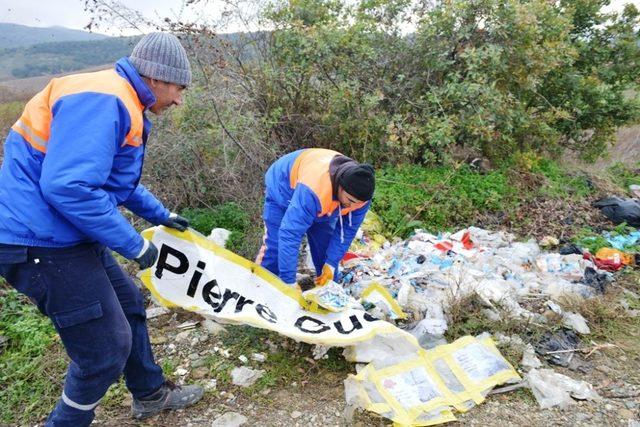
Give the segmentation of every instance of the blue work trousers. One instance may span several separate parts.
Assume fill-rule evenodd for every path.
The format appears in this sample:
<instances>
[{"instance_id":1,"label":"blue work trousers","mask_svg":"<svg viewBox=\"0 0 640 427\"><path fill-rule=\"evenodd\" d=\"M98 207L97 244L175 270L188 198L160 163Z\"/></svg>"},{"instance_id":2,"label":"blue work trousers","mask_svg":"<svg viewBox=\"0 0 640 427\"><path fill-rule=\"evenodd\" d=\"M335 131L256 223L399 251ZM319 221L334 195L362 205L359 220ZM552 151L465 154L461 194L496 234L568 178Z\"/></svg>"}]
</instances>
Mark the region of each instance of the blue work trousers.
<instances>
[{"instance_id":1,"label":"blue work trousers","mask_svg":"<svg viewBox=\"0 0 640 427\"><path fill-rule=\"evenodd\" d=\"M263 218L265 226L265 233L263 239L263 244L257 259L259 264L276 275L280 276L278 261L278 246L280 226L286 209L271 201L267 197L264 207ZM306 233L311 256L316 272L318 276L322 273L322 269L326 261L326 252L335 229L337 221L336 219L323 219L313 223ZM338 281L340 276L337 267L334 276L334 280Z\"/></svg>"},{"instance_id":2,"label":"blue work trousers","mask_svg":"<svg viewBox=\"0 0 640 427\"><path fill-rule=\"evenodd\" d=\"M135 398L147 396L160 388L164 382L161 368L155 363L148 334L143 296L130 277L124 273L111 254L103 245L92 243L63 248L52 248L0 245L0 274L13 287L30 298L42 313L51 319L71 360L68 369L61 398L47 420L46 426L88 426L94 418L94 410L109 387L124 373L127 387Z\"/></svg>"}]
</instances>

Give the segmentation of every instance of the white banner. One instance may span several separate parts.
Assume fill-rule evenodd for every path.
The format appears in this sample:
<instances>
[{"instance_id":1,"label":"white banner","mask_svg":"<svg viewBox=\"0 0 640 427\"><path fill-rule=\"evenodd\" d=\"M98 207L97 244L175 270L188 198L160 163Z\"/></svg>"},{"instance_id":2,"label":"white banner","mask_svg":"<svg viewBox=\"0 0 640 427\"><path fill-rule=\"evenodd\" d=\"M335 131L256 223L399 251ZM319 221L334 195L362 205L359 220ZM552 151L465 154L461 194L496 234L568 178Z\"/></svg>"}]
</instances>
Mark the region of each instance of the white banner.
<instances>
[{"instance_id":1,"label":"white banner","mask_svg":"<svg viewBox=\"0 0 640 427\"><path fill-rule=\"evenodd\" d=\"M390 323L377 319L360 309L349 309L337 313L331 312L306 302L297 290L285 285L279 278L263 268L215 244L191 229L182 233L162 226L144 230L143 235L158 247L160 254L155 266L141 273L141 278L152 293L166 307L178 306L215 319L223 323L241 323L271 330L300 341L331 346L346 346L370 339L379 333L401 333L413 338Z\"/></svg>"}]
</instances>

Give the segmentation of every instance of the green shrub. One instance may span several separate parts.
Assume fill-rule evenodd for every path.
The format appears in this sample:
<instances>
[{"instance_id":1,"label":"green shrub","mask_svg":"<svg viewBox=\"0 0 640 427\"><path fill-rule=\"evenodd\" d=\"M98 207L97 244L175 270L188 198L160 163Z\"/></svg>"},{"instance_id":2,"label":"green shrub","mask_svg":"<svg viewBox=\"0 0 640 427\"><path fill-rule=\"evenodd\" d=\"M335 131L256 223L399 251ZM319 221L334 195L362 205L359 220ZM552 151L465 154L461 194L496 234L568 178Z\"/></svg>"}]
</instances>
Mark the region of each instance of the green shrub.
<instances>
[{"instance_id":1,"label":"green shrub","mask_svg":"<svg viewBox=\"0 0 640 427\"><path fill-rule=\"evenodd\" d=\"M236 252L241 252L244 247L244 241L249 228L249 219L245 209L244 211L240 205L230 202L211 208L189 208L182 211L180 214L189 219L191 227L203 234L207 235L215 228L224 228L232 232L226 246L230 250Z\"/></svg>"},{"instance_id":2,"label":"green shrub","mask_svg":"<svg viewBox=\"0 0 640 427\"><path fill-rule=\"evenodd\" d=\"M509 159L504 162L502 168L516 168L521 171L534 174L544 178L544 184L539 187L538 191L541 196L556 197L567 198L584 197L592 193L592 188L586 175L582 173L576 173L568 171L557 162L532 151L527 151L515 154Z\"/></svg>"},{"instance_id":3,"label":"green shrub","mask_svg":"<svg viewBox=\"0 0 640 427\"><path fill-rule=\"evenodd\" d=\"M640 52L636 33L640 20L638 8L628 4L621 13L611 14L601 11L602 0L530 0L436 1L422 11L411 10L411 3L404 0L356 1L318 0L275 1L263 16L274 26L260 71L245 80L259 85L259 112L272 126L270 130L278 143L287 142L293 150L303 144L336 148L359 159L386 165L398 161L441 164L453 146L465 146L494 159L504 160L520 150L557 154L569 147L592 159L605 151L618 126L637 122L640 117L640 101L624 94L638 88L637 69ZM417 19L417 30L409 37L402 36L402 26L408 14Z\"/></svg>"}]
</instances>

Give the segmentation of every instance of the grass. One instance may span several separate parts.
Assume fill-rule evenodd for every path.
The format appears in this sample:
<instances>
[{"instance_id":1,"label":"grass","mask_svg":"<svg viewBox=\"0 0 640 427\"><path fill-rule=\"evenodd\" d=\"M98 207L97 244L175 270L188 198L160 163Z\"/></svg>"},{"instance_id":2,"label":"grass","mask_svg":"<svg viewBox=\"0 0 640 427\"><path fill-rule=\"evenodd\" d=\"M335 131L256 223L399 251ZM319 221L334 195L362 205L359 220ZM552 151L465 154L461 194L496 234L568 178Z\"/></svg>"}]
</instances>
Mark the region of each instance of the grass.
<instances>
[{"instance_id":1,"label":"grass","mask_svg":"<svg viewBox=\"0 0 640 427\"><path fill-rule=\"evenodd\" d=\"M583 198L592 193L592 186L589 179L585 174L577 173L570 173L563 169L560 164L552 160L540 157L536 157L530 168L531 173L541 175L544 179L544 184L534 192L534 195L538 195L557 198L571 198L569 199Z\"/></svg>"},{"instance_id":2,"label":"grass","mask_svg":"<svg viewBox=\"0 0 640 427\"><path fill-rule=\"evenodd\" d=\"M453 227L458 224L470 222L479 211L507 210L516 206L517 189L509 184L507 176L498 170L481 176L465 166L459 168L447 167L426 168L418 166L400 166L382 169L377 174L377 186L372 208L380 216L392 235L406 236L415 228L424 228L435 232Z\"/></svg>"},{"instance_id":3,"label":"grass","mask_svg":"<svg viewBox=\"0 0 640 427\"><path fill-rule=\"evenodd\" d=\"M587 175L566 172L558 163L530 153L515 156L500 167L483 174L476 172L466 165L457 166L424 167L415 165L386 167L377 172L377 186L372 209L380 216L390 235L405 237L416 228L423 228L433 232L437 232L475 224L483 214L499 213L509 217L521 203L537 198L555 198L573 200L586 197L594 191Z\"/></svg>"},{"instance_id":4,"label":"grass","mask_svg":"<svg viewBox=\"0 0 640 427\"><path fill-rule=\"evenodd\" d=\"M585 345L590 345L592 340L600 344L605 343L611 343L617 345L623 352L631 355L636 358L640 357L640 317L631 317L621 304L622 299L626 300L632 310L640 307L640 299L635 296L640 290L640 271L628 269L619 274L616 282L608 288L607 292L602 297L587 299L568 299L563 302L566 309L578 312L584 316L591 330L591 334L586 337Z\"/></svg>"},{"instance_id":5,"label":"grass","mask_svg":"<svg viewBox=\"0 0 640 427\"><path fill-rule=\"evenodd\" d=\"M601 234L596 232L590 228L582 228L577 234L573 240L577 245L588 250L590 253L595 254L600 249L604 247L611 247L611 245L605 237ZM624 222L616 226L608 232L612 237L619 236L624 236L636 230L635 228L627 226ZM640 253L640 245L636 244L623 247L623 251L629 253Z\"/></svg>"},{"instance_id":6,"label":"grass","mask_svg":"<svg viewBox=\"0 0 640 427\"><path fill-rule=\"evenodd\" d=\"M8 337L8 345L0 355L0 424L12 425L21 424L32 424L46 416L55 404L61 393L63 378L67 361L62 346L59 342L55 331L48 318L44 317L27 299L5 285L0 283L0 335Z\"/></svg>"},{"instance_id":7,"label":"grass","mask_svg":"<svg viewBox=\"0 0 640 427\"><path fill-rule=\"evenodd\" d=\"M352 372L352 364L346 361L341 354L342 348L330 349L326 357L319 360L313 360L311 352L312 346L304 343L298 343L273 332L247 326L235 326L231 325L220 337L223 347L229 351L231 355L228 359L219 355L208 356L204 361L209 370L210 377L217 378L220 387L236 387L238 391L249 397L259 398L261 392L267 388L286 387L294 383L302 384L311 378L334 378L336 374L344 377L347 373ZM250 359L249 367L264 370L264 375L252 386L245 388L233 386L231 380L231 370L238 365L237 359L241 354ZM261 353L268 357L262 364L251 360L252 353Z\"/></svg>"},{"instance_id":8,"label":"grass","mask_svg":"<svg viewBox=\"0 0 640 427\"><path fill-rule=\"evenodd\" d=\"M21 101L12 101L14 102L0 103L0 131L3 141L9 129L16 121L19 117L24 107L25 103Z\"/></svg>"},{"instance_id":9,"label":"grass","mask_svg":"<svg viewBox=\"0 0 640 427\"><path fill-rule=\"evenodd\" d=\"M629 186L633 184L640 185L640 176L638 173L638 169L640 169L640 162L637 162L634 168L633 168L621 163L617 163L609 167L607 171L611 179L618 185L624 189L627 190Z\"/></svg>"}]
</instances>

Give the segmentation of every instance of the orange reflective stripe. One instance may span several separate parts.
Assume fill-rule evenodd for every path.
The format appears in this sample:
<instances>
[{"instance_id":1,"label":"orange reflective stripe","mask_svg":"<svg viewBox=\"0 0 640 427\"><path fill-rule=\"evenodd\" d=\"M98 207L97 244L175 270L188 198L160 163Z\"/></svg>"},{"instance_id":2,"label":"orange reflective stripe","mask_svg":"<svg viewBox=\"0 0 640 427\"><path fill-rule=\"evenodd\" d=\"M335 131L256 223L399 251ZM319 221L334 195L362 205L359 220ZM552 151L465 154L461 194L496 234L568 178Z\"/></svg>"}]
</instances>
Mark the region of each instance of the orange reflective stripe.
<instances>
[{"instance_id":1,"label":"orange reflective stripe","mask_svg":"<svg viewBox=\"0 0 640 427\"><path fill-rule=\"evenodd\" d=\"M22 115L18 121L11 128L19 133L29 144L37 150L42 152L46 152L46 143L49 138L51 115L48 99L53 82L49 82L47 86L33 97L26 105ZM39 139L34 138L36 135Z\"/></svg>"},{"instance_id":2,"label":"orange reflective stripe","mask_svg":"<svg viewBox=\"0 0 640 427\"><path fill-rule=\"evenodd\" d=\"M20 127L27 127L32 134L36 137L43 141L45 145L48 140L49 136L48 132L44 133L40 132L29 120L27 117L22 117L15 123L16 127L19 123L23 126Z\"/></svg>"},{"instance_id":3,"label":"orange reflective stripe","mask_svg":"<svg viewBox=\"0 0 640 427\"><path fill-rule=\"evenodd\" d=\"M27 140L33 147L42 152L46 152L46 148L50 135L50 128L52 116L51 109L60 98L85 92L93 92L117 96L128 110L131 122L131 127L123 143L137 147L142 144L143 118L142 112L144 108L131 84L113 69L98 72L72 75L51 80L47 86L27 103L21 117L12 128Z\"/></svg>"},{"instance_id":4,"label":"orange reflective stripe","mask_svg":"<svg viewBox=\"0 0 640 427\"><path fill-rule=\"evenodd\" d=\"M139 99L135 90L127 80L121 76L113 69L90 73L78 74L57 79L58 83L52 88L49 106L53 106L57 100L61 97L84 92L93 92L109 94L117 96L125 105L129 113L131 121L131 128L125 139L126 144L134 146L138 146L142 144L142 133L143 125L142 112L144 108Z\"/></svg>"}]
</instances>

